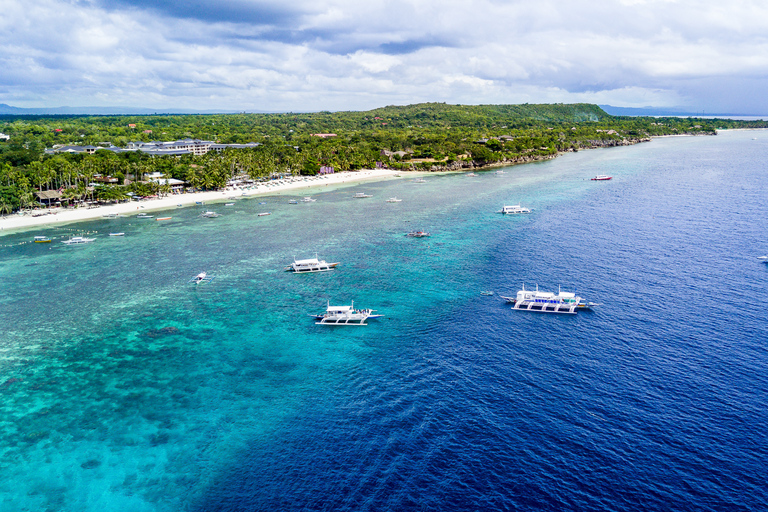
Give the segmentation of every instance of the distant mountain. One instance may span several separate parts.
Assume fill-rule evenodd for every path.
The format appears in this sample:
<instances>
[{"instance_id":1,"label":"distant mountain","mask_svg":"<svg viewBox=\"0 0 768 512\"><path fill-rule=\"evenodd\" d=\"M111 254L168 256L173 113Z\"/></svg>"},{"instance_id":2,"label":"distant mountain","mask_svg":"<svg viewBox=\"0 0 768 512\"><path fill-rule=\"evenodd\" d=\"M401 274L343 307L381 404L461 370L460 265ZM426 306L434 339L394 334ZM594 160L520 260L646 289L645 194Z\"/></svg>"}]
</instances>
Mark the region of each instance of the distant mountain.
<instances>
[{"instance_id":1,"label":"distant mountain","mask_svg":"<svg viewBox=\"0 0 768 512\"><path fill-rule=\"evenodd\" d=\"M26 108L16 107L5 104L0 104L0 115L143 115L166 114L229 114L242 112L241 111L223 110L206 110L182 109L174 108L158 109L131 107L60 107ZM260 111L249 111L256 113L263 113Z\"/></svg>"},{"instance_id":2,"label":"distant mountain","mask_svg":"<svg viewBox=\"0 0 768 512\"><path fill-rule=\"evenodd\" d=\"M689 108L683 107L652 107L650 106L638 108L624 107L617 107L609 105L598 105L607 113L614 116L626 116L677 117L707 117L705 118L718 117L728 118L735 117L752 117L750 116L760 117L755 114L721 113L709 112L691 112Z\"/></svg>"}]
</instances>

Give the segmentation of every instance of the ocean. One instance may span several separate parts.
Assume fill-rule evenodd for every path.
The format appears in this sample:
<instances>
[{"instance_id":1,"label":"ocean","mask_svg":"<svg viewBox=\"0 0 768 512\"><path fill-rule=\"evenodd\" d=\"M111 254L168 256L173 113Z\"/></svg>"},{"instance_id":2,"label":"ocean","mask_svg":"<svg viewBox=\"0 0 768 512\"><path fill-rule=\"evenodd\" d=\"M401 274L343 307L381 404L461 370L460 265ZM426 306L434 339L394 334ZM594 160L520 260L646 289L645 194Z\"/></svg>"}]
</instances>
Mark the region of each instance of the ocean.
<instances>
[{"instance_id":1,"label":"ocean","mask_svg":"<svg viewBox=\"0 0 768 512\"><path fill-rule=\"evenodd\" d=\"M768 446L768 313L765 306L768 266L756 258L767 253L768 131L729 131L713 137L666 137L634 146L566 154L555 160L463 175L431 175L418 184L411 177L317 190L314 203L287 204L292 195L237 200L235 206L205 204L222 217L201 219L199 207L167 211L172 220L104 219L0 236L0 511L95 511L416 510L742 511L768 509ZM498 295L514 295L522 285L547 291L572 291L602 306L570 316L513 311ZM309 315L351 301L385 316L362 327L318 327ZM316 256L341 264L332 272L296 275L282 270L293 260ZM499 215L502 205L519 203L535 210L529 215ZM95 236L93 244L67 247L59 241L74 235ZM203 270L216 279L197 286L188 280ZM420 228L433 234L416 240L403 235ZM31 244L34 234L54 237L52 244ZM613 175L612 181L589 181L596 174ZM352 199L358 191L373 197Z\"/></svg>"}]
</instances>

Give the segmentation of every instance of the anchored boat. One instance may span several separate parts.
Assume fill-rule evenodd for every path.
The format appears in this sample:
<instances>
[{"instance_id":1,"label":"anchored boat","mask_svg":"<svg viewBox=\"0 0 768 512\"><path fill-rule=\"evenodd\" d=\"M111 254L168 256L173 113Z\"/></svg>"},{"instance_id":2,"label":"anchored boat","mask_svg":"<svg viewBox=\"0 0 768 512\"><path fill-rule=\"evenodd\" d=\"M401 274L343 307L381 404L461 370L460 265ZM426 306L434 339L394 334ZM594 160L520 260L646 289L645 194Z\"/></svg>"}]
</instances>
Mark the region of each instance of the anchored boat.
<instances>
[{"instance_id":1,"label":"anchored boat","mask_svg":"<svg viewBox=\"0 0 768 512\"><path fill-rule=\"evenodd\" d=\"M35 236L34 239L34 243L50 243L51 241L51 239L49 237L45 236Z\"/></svg>"},{"instance_id":2,"label":"anchored boat","mask_svg":"<svg viewBox=\"0 0 768 512\"><path fill-rule=\"evenodd\" d=\"M362 192L358 192L352 197L355 198L368 198L373 196Z\"/></svg>"},{"instance_id":3,"label":"anchored boat","mask_svg":"<svg viewBox=\"0 0 768 512\"><path fill-rule=\"evenodd\" d=\"M323 272L332 270L340 263L328 263L324 260L319 260L316 254L315 258L296 260L295 257L293 263L285 268L286 271L292 271L296 273L317 272Z\"/></svg>"},{"instance_id":4,"label":"anchored boat","mask_svg":"<svg viewBox=\"0 0 768 512\"><path fill-rule=\"evenodd\" d=\"M367 325L365 320L379 318L384 315L376 315L372 314L374 310L370 309L354 309L354 302L348 306L330 306L329 301L325 313L318 315L310 315L316 319L315 325Z\"/></svg>"},{"instance_id":5,"label":"anchored boat","mask_svg":"<svg viewBox=\"0 0 768 512\"><path fill-rule=\"evenodd\" d=\"M516 204L518 205L503 206L499 213L506 214L525 214L533 212L530 208L522 207L520 204Z\"/></svg>"},{"instance_id":6,"label":"anchored boat","mask_svg":"<svg viewBox=\"0 0 768 512\"><path fill-rule=\"evenodd\" d=\"M513 304L512 310L522 310L539 312L556 313L574 314L579 310L588 310L595 306L599 306L600 304L588 302L572 293L559 291L555 294L551 292L540 292L537 285L536 290L525 290L524 284L522 290L518 291L516 298L500 296L508 302Z\"/></svg>"},{"instance_id":7,"label":"anchored boat","mask_svg":"<svg viewBox=\"0 0 768 512\"><path fill-rule=\"evenodd\" d=\"M62 243L69 245L85 244L93 242L96 238L89 238L81 237L77 236L79 237L73 237L67 240L63 240Z\"/></svg>"},{"instance_id":8,"label":"anchored boat","mask_svg":"<svg viewBox=\"0 0 768 512\"><path fill-rule=\"evenodd\" d=\"M602 181L611 180L612 178L612 176L604 175L598 175L593 178L590 179L593 181Z\"/></svg>"},{"instance_id":9,"label":"anchored boat","mask_svg":"<svg viewBox=\"0 0 768 512\"><path fill-rule=\"evenodd\" d=\"M212 276L208 276L207 272L201 272L190 280L189 282L197 285L210 282L216 277Z\"/></svg>"}]
</instances>

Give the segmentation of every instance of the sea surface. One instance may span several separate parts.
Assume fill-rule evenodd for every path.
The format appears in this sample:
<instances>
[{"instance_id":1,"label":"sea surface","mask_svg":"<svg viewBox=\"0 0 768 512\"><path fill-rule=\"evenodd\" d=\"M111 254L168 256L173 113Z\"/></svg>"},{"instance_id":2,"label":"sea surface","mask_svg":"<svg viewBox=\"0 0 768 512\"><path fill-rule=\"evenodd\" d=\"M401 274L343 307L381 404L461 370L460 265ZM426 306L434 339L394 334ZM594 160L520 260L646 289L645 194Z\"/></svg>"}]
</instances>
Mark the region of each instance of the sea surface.
<instances>
[{"instance_id":1,"label":"sea surface","mask_svg":"<svg viewBox=\"0 0 768 512\"><path fill-rule=\"evenodd\" d=\"M76 512L259 511L484 511L488 510L661 511L756 511L768 509L768 266L756 257L768 253L768 131L731 131L716 136L663 138L635 146L567 154L551 161L477 173L428 176L422 185L410 177L313 191L316 203L288 204L289 195L238 200L234 206L205 204L222 217L200 218L200 207L166 211L171 220L103 219L0 237L0 510ZM601 305L592 312L561 315L512 311L498 295L514 295L523 284L547 291L572 291ZM328 302L374 309L385 316L362 327L318 327L307 314L322 312ZM295 275L282 270L293 260L315 256L341 264L333 273ZM502 205L520 203L535 210L529 215L499 215ZM59 241L80 233L97 237L93 244L67 247ZM197 287L188 280L204 269L216 279ZM34 234L56 237L52 244L31 244ZM403 235L421 228L433 235L415 240ZM612 174L612 181L589 181L596 174ZM371 193L371 199L352 199L355 192Z\"/></svg>"}]
</instances>

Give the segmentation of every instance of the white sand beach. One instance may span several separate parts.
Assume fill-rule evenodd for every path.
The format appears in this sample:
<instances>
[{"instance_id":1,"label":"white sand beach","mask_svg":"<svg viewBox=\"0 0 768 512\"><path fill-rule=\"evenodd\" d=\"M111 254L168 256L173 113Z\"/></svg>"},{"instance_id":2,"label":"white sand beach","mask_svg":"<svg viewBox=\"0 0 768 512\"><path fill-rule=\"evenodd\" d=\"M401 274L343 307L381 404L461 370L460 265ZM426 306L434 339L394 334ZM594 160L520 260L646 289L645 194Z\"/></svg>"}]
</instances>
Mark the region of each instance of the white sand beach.
<instances>
[{"instance_id":1,"label":"white sand beach","mask_svg":"<svg viewBox=\"0 0 768 512\"><path fill-rule=\"evenodd\" d=\"M239 199L246 197L254 197L279 194L285 192L309 195L320 192L328 186L364 181L377 181L396 177L401 172L385 169L351 171L313 177L301 177L278 180L245 189L235 188L209 192L188 193L164 197L97 207L61 208L54 208L47 210L35 210L31 213L10 215L0 218L0 236L14 232L45 225L69 223L98 218L112 214L130 214L175 208L179 206L193 206L199 202L225 202L232 197Z\"/></svg>"}]
</instances>

